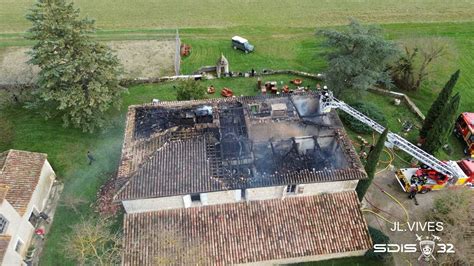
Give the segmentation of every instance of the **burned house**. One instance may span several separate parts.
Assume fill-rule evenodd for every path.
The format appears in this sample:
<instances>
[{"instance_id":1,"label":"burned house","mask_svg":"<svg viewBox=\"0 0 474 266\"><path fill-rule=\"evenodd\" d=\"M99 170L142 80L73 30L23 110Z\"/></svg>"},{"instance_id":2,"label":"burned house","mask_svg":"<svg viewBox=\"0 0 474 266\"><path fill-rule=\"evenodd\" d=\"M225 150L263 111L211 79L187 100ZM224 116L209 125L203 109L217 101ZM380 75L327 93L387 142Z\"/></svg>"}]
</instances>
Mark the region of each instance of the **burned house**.
<instances>
[{"instance_id":1,"label":"burned house","mask_svg":"<svg viewBox=\"0 0 474 266\"><path fill-rule=\"evenodd\" d=\"M193 244L206 259L206 264L218 265L237 264L275 264L361 255L370 247L371 243L354 189L360 179L367 177L335 111L320 115L319 108L319 93L273 97L260 96L180 102L162 102L157 105L129 106L121 163L118 170L116 200L121 202L126 212L124 220L124 265L153 265L162 252L159 241L154 241L147 230L173 230Z\"/></svg>"}]
</instances>

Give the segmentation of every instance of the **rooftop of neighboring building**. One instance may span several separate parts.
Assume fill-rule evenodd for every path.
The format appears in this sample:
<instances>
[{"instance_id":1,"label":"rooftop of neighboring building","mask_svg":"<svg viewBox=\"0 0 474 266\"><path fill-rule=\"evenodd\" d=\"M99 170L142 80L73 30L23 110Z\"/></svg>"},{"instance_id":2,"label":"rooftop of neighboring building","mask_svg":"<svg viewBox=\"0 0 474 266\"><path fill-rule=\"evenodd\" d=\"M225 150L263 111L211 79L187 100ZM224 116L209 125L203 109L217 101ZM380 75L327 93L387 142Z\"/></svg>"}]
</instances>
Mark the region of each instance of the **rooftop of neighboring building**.
<instances>
[{"instance_id":1,"label":"rooftop of neighboring building","mask_svg":"<svg viewBox=\"0 0 474 266\"><path fill-rule=\"evenodd\" d=\"M38 183L43 166L47 158L47 154L26 151L14 150L8 150L0 154L0 195L2 195L2 202L6 199L21 216L25 213L34 191Z\"/></svg>"}]
</instances>

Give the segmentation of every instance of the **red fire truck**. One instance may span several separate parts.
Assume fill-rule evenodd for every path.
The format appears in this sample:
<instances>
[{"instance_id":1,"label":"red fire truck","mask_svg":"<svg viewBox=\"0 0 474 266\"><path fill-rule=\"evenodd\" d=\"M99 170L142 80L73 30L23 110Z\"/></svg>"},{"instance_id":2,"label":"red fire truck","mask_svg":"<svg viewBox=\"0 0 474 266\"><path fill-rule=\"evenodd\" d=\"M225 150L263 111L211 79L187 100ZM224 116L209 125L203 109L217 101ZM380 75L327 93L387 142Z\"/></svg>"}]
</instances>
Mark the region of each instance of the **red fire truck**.
<instances>
[{"instance_id":1,"label":"red fire truck","mask_svg":"<svg viewBox=\"0 0 474 266\"><path fill-rule=\"evenodd\" d=\"M466 145L465 150L464 148L465 153L473 157L474 157L474 113L462 112L456 121L455 128L455 132L458 137L461 138Z\"/></svg>"},{"instance_id":2,"label":"red fire truck","mask_svg":"<svg viewBox=\"0 0 474 266\"><path fill-rule=\"evenodd\" d=\"M387 137L386 146L391 148L396 147L407 153L422 163L422 166L415 168L409 168L401 169L396 172L396 178L405 192L409 192L414 189L421 193L425 193L434 190L439 190L444 188L460 186L464 185L473 189L474 175L474 160L448 161L441 161L400 136L392 132L388 132ZM326 89L321 93L320 100L320 110L321 114L328 113L333 109L338 109L350 115L365 124L369 126L378 133L382 133L385 129L384 127L362 113L343 102L333 97L332 92ZM456 123L456 129L468 145L467 152L474 154L473 148L474 136L474 113L462 113Z\"/></svg>"},{"instance_id":3,"label":"red fire truck","mask_svg":"<svg viewBox=\"0 0 474 266\"><path fill-rule=\"evenodd\" d=\"M405 192L409 192L412 186L416 186L418 192L423 194L433 190L440 190L446 187L465 185L469 187L473 187L474 179L474 161L470 160L463 160L456 162L451 161L443 163L449 164L459 172L465 174L458 177L450 177L437 171L425 166L418 168L409 168L399 169L396 173L396 177L402 188Z\"/></svg>"}]
</instances>

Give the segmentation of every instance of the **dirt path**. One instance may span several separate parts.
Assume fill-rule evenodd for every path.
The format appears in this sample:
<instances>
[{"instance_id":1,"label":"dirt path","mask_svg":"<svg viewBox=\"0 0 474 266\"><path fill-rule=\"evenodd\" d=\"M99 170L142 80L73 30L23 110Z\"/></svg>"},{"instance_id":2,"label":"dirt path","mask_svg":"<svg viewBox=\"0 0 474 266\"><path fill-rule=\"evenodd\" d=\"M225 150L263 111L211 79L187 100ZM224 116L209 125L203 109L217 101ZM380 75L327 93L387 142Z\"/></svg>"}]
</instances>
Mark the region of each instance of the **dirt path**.
<instances>
[{"instance_id":1,"label":"dirt path","mask_svg":"<svg viewBox=\"0 0 474 266\"><path fill-rule=\"evenodd\" d=\"M375 210L374 205L384 211L377 211L381 215L392 221L400 221L401 224L406 221L405 211L393 200L380 190L381 189L389 193L401 202L408 212L410 222L425 222L424 217L433 206L434 198L443 191L431 192L424 194L418 194L416 197L419 205L415 205L414 201L408 198L408 194L404 192L395 178L393 171L386 170L378 175L369 189L363 204L364 208ZM411 243L418 244L418 242L415 234L430 236L429 232L425 232L421 231L417 232L408 230L403 232L395 231L390 230L393 226L372 214L365 212L366 219L369 225L382 231L390 238L390 243L403 244L407 244ZM395 265L419 265L417 260L420 252L414 253L394 253Z\"/></svg>"},{"instance_id":2,"label":"dirt path","mask_svg":"<svg viewBox=\"0 0 474 266\"><path fill-rule=\"evenodd\" d=\"M31 48L21 47L7 47L0 55L0 84L18 84L31 83L35 81L37 73L40 71L38 67L27 64L29 57L26 52Z\"/></svg>"},{"instance_id":3,"label":"dirt path","mask_svg":"<svg viewBox=\"0 0 474 266\"><path fill-rule=\"evenodd\" d=\"M115 50L119 59L122 63L124 68L124 78L142 78L157 77L165 75L173 74L175 50L175 40L146 40L144 41L119 41L109 42L108 45ZM21 84L34 82L39 71L39 68L27 64L29 57L27 54L29 47L8 47L0 53L0 84Z\"/></svg>"},{"instance_id":4,"label":"dirt path","mask_svg":"<svg viewBox=\"0 0 474 266\"><path fill-rule=\"evenodd\" d=\"M119 41L109 42L109 46L117 52L117 56L124 66L124 78L140 78L161 77L159 76L174 74L174 61L176 46L175 41L161 41L151 40L149 41Z\"/></svg>"}]
</instances>

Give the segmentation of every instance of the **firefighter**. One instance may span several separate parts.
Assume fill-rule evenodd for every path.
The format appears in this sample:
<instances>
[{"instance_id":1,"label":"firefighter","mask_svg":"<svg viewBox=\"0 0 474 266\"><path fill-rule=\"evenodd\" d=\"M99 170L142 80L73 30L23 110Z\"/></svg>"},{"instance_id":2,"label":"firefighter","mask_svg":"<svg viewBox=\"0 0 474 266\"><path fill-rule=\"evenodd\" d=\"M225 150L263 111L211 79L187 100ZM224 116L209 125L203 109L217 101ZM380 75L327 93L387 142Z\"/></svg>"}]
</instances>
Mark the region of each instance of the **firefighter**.
<instances>
[{"instance_id":1,"label":"firefighter","mask_svg":"<svg viewBox=\"0 0 474 266\"><path fill-rule=\"evenodd\" d=\"M410 187L409 199L416 199L416 195L418 190L418 186L417 185L412 183Z\"/></svg>"},{"instance_id":2,"label":"firefighter","mask_svg":"<svg viewBox=\"0 0 474 266\"><path fill-rule=\"evenodd\" d=\"M412 184L410 185L417 185L419 182L419 177L416 175L412 175L410 183Z\"/></svg>"},{"instance_id":3,"label":"firefighter","mask_svg":"<svg viewBox=\"0 0 474 266\"><path fill-rule=\"evenodd\" d=\"M93 162L96 161L96 160L90 151L87 152L87 157L89 161L89 165L92 165Z\"/></svg>"},{"instance_id":4,"label":"firefighter","mask_svg":"<svg viewBox=\"0 0 474 266\"><path fill-rule=\"evenodd\" d=\"M425 185L427 182L427 176L426 175L422 175L420 179L420 183L421 185Z\"/></svg>"}]
</instances>

